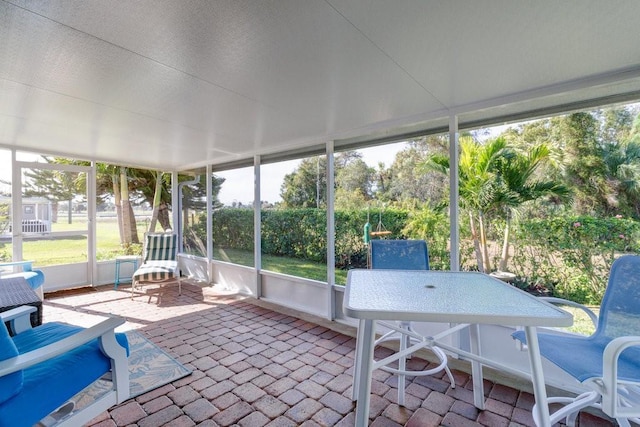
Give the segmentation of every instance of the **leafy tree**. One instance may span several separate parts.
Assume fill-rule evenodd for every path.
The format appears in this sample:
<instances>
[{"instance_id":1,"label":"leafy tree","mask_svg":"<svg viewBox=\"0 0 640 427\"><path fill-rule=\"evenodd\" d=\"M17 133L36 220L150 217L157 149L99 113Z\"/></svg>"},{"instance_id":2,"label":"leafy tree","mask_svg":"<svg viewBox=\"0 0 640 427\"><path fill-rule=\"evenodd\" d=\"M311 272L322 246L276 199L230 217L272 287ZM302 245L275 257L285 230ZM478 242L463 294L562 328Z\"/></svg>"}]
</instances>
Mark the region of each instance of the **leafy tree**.
<instances>
[{"instance_id":1,"label":"leafy tree","mask_svg":"<svg viewBox=\"0 0 640 427\"><path fill-rule=\"evenodd\" d=\"M559 120L557 130L558 134L556 143L565 150L563 163L565 180L574 193L574 209L581 214L596 214L605 211L606 203L609 192L605 177L605 167L601 152L601 147L598 142L598 134L599 124L594 116L588 112L579 112L563 117Z\"/></svg>"},{"instance_id":2,"label":"leafy tree","mask_svg":"<svg viewBox=\"0 0 640 427\"><path fill-rule=\"evenodd\" d=\"M419 166L431 154L439 154L446 155L447 139L442 136L430 136L410 141L405 149L397 153L394 160L389 169L385 172L380 169L377 175L378 179L376 186L378 190L375 195L376 199L386 202L400 202L415 201L420 204L426 201L440 201L445 197L446 177L433 172L419 171Z\"/></svg>"},{"instance_id":3,"label":"leafy tree","mask_svg":"<svg viewBox=\"0 0 640 427\"><path fill-rule=\"evenodd\" d=\"M303 159L296 170L285 176L281 189L282 204L284 208L305 208L312 207L321 208L326 207L327 184L326 179L326 155ZM368 166L362 159L362 154L355 151L347 151L337 154L335 158L336 190L336 206L340 208L353 207L357 202L361 208L363 202L372 199L372 182L374 169Z\"/></svg>"},{"instance_id":4,"label":"leafy tree","mask_svg":"<svg viewBox=\"0 0 640 427\"><path fill-rule=\"evenodd\" d=\"M280 195L283 201L283 207L288 208L326 207L326 156L318 156L304 159L295 171L289 174L285 175L281 189Z\"/></svg>"},{"instance_id":5,"label":"leafy tree","mask_svg":"<svg viewBox=\"0 0 640 427\"><path fill-rule=\"evenodd\" d=\"M610 189L610 195L607 205L611 207L608 213L612 214L616 213L634 217L640 219L640 114L634 126L626 132L619 132L627 138L619 141L607 141L602 150L602 156L605 168L606 180Z\"/></svg>"},{"instance_id":6,"label":"leafy tree","mask_svg":"<svg viewBox=\"0 0 640 427\"><path fill-rule=\"evenodd\" d=\"M374 168L368 166L362 159L362 154L355 151L341 152L336 156L335 167L336 181L335 206L339 209L354 209L361 208L366 205L368 201L372 199L372 183L375 172Z\"/></svg>"},{"instance_id":7,"label":"leafy tree","mask_svg":"<svg viewBox=\"0 0 640 427\"><path fill-rule=\"evenodd\" d=\"M368 166L362 159L362 154L357 152L343 152L338 155L335 162L336 184L337 187L349 193L359 193L366 199L370 199L372 196L371 192L372 188L372 178L374 173L374 169Z\"/></svg>"}]
</instances>

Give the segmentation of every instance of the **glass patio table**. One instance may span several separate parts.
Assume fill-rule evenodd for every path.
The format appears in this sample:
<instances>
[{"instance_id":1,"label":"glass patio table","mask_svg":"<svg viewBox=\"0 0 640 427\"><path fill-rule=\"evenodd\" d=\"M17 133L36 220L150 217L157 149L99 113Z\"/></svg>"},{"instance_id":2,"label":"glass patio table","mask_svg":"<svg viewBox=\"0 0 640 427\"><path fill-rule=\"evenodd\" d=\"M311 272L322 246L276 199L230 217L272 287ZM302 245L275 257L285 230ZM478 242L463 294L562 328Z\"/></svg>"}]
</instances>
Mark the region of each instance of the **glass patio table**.
<instances>
[{"instance_id":1,"label":"glass patio table","mask_svg":"<svg viewBox=\"0 0 640 427\"><path fill-rule=\"evenodd\" d=\"M371 371L400 357L399 353L377 362L373 363L373 347L376 321L417 321L456 324L449 330L430 338L434 345L459 354L471 361L474 396L474 406L484 410L482 364L500 369L500 365L482 357L479 341L479 324L488 324L523 327L525 331L535 400L539 403L535 408L542 426L549 427L549 412L537 336L536 327L557 327L570 326L573 322L572 315L515 287L485 274L474 272L385 270L364 270L354 269L348 273L343 310L345 315L359 319L354 371L353 400L357 400L355 425L359 427L367 425L370 401ZM470 353L437 340L452 333L468 329L470 342ZM412 352L410 347L404 354Z\"/></svg>"}]
</instances>

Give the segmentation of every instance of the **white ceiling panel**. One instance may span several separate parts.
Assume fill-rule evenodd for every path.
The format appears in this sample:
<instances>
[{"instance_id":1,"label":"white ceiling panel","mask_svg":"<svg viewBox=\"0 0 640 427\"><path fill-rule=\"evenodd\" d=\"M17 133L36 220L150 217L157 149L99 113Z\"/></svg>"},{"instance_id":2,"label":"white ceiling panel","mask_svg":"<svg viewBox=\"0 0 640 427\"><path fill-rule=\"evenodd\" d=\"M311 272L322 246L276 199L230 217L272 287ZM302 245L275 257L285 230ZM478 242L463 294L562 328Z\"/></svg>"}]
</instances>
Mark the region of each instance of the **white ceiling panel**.
<instances>
[{"instance_id":1,"label":"white ceiling panel","mask_svg":"<svg viewBox=\"0 0 640 427\"><path fill-rule=\"evenodd\" d=\"M450 114L459 114L462 121L482 121L604 97L640 92L640 32L635 30L640 4L637 0L512 1L508 0L325 0L225 0L74 0L58 1L0 0L0 146L42 151L79 158L171 170L225 162L319 144L328 140L360 140L443 124Z\"/></svg>"}]
</instances>

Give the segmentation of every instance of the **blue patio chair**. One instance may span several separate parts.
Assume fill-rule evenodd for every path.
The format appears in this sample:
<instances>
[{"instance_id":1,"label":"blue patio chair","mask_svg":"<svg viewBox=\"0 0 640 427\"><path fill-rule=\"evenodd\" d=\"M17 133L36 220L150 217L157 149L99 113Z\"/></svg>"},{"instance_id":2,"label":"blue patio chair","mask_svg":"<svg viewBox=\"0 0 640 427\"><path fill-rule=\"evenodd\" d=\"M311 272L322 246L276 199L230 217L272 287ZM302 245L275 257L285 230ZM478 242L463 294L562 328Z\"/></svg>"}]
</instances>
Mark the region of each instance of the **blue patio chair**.
<instances>
[{"instance_id":1,"label":"blue patio chair","mask_svg":"<svg viewBox=\"0 0 640 427\"><path fill-rule=\"evenodd\" d=\"M30 315L37 308L29 306L21 306L0 314L0 427L30 427L34 425L82 426L111 407L128 399L130 394L128 363L128 344L126 335L114 332L115 328L124 323L124 319L115 317L107 319L92 327L86 329L61 323L52 322L31 328ZM76 406L77 394L99 380L101 393L93 396L89 394Z\"/></svg>"},{"instance_id":2,"label":"blue patio chair","mask_svg":"<svg viewBox=\"0 0 640 427\"><path fill-rule=\"evenodd\" d=\"M15 261L13 262L8 262L0 263L0 277L4 278L23 277L34 291L38 291L42 300L43 295L42 288L45 279L44 274L41 270L31 268L34 261Z\"/></svg>"},{"instance_id":3,"label":"blue patio chair","mask_svg":"<svg viewBox=\"0 0 640 427\"><path fill-rule=\"evenodd\" d=\"M438 364L435 368L418 371L408 370L406 366L406 357L401 357L398 361L398 368L388 365L380 368L386 371L398 375L398 405L404 405L405 376L423 376L432 375L444 370L449 378L452 388L455 388L455 380L447 364L447 357L443 350L431 344L430 337L423 337L416 332L409 321L399 321L395 326L384 322L377 323L391 329L374 342L376 346L388 341L398 341L399 353L413 345L422 342L424 345L416 350L425 349L431 350L438 360ZM424 240L374 240L369 241L369 264L372 269L420 270L429 270L428 248Z\"/></svg>"},{"instance_id":4,"label":"blue patio chair","mask_svg":"<svg viewBox=\"0 0 640 427\"><path fill-rule=\"evenodd\" d=\"M560 403L566 404L551 415L551 425L565 418L568 426L573 426L579 411L586 407L591 406L601 409L605 414L617 420L620 425L629 426L629 420L638 423L640 415L640 256L626 255L614 261L598 317L586 307L582 307L592 319L597 319L595 332L589 337L563 332L539 333L538 336L541 355L565 371L589 390L574 398L566 397L550 397L547 404ZM525 344L526 340L523 330L513 333L514 338ZM579 306L573 302L552 298L551 303Z\"/></svg>"},{"instance_id":5,"label":"blue patio chair","mask_svg":"<svg viewBox=\"0 0 640 427\"><path fill-rule=\"evenodd\" d=\"M173 233L146 233L144 241L143 262L141 266L132 274L131 299L134 295L134 289L141 286L146 283L161 283L178 282L179 294L181 294L181 283L180 274L177 261L177 235Z\"/></svg>"}]
</instances>

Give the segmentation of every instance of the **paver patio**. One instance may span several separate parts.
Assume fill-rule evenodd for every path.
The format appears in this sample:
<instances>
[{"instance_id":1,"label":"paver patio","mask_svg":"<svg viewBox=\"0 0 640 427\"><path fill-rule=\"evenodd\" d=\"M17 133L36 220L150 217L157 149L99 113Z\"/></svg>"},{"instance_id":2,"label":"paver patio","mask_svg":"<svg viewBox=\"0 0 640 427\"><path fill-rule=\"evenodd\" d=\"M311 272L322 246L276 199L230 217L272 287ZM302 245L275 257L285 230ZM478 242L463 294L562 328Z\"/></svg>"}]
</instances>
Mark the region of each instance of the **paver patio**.
<instances>
[{"instance_id":1,"label":"paver patio","mask_svg":"<svg viewBox=\"0 0 640 427\"><path fill-rule=\"evenodd\" d=\"M159 294L139 295L130 301L130 286L120 286L117 291L108 286L47 294L44 304L44 322L60 321L88 327L106 315L113 314L126 318L125 329L135 329L194 371L191 375L132 399L102 414L90 423L96 427L119 426L233 426L250 427L271 426L354 426L355 406L350 399L355 341L353 328L220 291L215 287L204 287L183 283L182 295L178 296L176 286L164 287ZM373 374L370 419L370 426L511 426L533 426L531 411L533 396L529 393L485 380L486 410L480 411L473 406L470 376L463 371L453 369L457 387L451 389L448 378L441 376L415 378L407 384L405 408L396 404L397 394L395 376L379 370ZM611 422L583 412L578 419L579 426L613 426ZM415 357L409 361L418 369L429 363ZM382 357L388 350L379 349L376 356Z\"/></svg>"}]
</instances>

